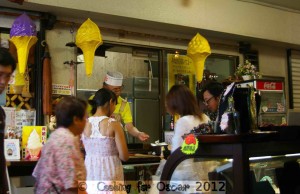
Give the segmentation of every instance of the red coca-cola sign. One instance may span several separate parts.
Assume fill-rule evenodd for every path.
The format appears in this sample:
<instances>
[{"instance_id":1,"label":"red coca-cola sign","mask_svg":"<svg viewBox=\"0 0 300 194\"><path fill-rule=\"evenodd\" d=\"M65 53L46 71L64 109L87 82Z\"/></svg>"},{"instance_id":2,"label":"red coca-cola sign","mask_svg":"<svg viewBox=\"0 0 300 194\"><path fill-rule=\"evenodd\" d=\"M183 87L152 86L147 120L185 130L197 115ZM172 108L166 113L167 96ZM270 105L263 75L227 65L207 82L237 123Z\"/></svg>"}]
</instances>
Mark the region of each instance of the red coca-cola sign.
<instances>
[{"instance_id":1,"label":"red coca-cola sign","mask_svg":"<svg viewBox=\"0 0 300 194\"><path fill-rule=\"evenodd\" d=\"M283 82L279 82L265 81L257 81L257 89L260 90L283 90Z\"/></svg>"}]
</instances>

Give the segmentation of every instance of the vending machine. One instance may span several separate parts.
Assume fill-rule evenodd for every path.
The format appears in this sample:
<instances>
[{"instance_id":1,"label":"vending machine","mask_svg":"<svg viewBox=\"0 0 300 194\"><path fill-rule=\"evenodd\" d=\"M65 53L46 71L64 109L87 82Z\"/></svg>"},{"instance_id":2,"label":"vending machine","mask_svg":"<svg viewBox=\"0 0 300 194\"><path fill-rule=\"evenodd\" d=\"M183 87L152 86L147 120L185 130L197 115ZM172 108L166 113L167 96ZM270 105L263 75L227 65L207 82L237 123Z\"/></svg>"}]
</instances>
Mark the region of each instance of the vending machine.
<instances>
[{"instance_id":1,"label":"vending machine","mask_svg":"<svg viewBox=\"0 0 300 194\"><path fill-rule=\"evenodd\" d=\"M285 95L284 84L284 79L273 80L263 79L255 79L253 80L243 81L237 84L242 88L249 87L253 87L257 93L260 98L258 103L259 105L257 112L258 119L257 122L259 127L264 127L279 126L286 125L287 117L287 111Z\"/></svg>"}]
</instances>

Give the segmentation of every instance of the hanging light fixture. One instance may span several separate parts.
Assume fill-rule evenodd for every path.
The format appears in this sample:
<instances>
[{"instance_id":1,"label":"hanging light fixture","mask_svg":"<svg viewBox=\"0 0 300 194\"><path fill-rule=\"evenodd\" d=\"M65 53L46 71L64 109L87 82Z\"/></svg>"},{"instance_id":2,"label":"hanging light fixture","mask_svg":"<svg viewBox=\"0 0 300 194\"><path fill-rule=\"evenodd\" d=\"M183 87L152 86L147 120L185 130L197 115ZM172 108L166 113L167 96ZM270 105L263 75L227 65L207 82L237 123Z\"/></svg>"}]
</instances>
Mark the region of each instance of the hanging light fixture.
<instances>
[{"instance_id":1,"label":"hanging light fixture","mask_svg":"<svg viewBox=\"0 0 300 194\"><path fill-rule=\"evenodd\" d=\"M173 57L178 58L179 56L179 51L175 51L175 56Z\"/></svg>"}]
</instances>

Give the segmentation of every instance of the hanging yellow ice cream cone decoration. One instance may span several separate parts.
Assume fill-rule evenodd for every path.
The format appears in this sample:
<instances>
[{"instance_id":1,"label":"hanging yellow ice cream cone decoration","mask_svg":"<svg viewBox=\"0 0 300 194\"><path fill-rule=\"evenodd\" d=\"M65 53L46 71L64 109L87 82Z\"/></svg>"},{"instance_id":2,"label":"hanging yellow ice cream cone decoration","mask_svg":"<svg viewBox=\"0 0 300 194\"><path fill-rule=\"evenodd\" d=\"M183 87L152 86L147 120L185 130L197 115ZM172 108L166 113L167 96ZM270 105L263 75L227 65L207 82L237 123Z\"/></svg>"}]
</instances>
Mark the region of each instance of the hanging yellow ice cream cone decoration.
<instances>
[{"instance_id":1,"label":"hanging yellow ice cream cone decoration","mask_svg":"<svg viewBox=\"0 0 300 194\"><path fill-rule=\"evenodd\" d=\"M17 18L15 20L10 31L10 40L15 46L17 50L18 62L18 66L19 72L20 74L24 74L27 64L28 56L30 48L36 43L38 39L37 40L36 34L37 36L36 30L36 26L32 20L24 13L25 14L23 14Z\"/></svg>"},{"instance_id":2,"label":"hanging yellow ice cream cone decoration","mask_svg":"<svg viewBox=\"0 0 300 194\"><path fill-rule=\"evenodd\" d=\"M86 75L89 76L92 74L93 67L94 63L94 60L95 52L98 46L92 46L93 42L88 42L90 43L83 44L82 43L80 47L83 53L85 66L86 70ZM96 45L96 43L93 44Z\"/></svg>"},{"instance_id":3,"label":"hanging yellow ice cream cone decoration","mask_svg":"<svg viewBox=\"0 0 300 194\"><path fill-rule=\"evenodd\" d=\"M201 82L203 77L204 65L206 59L211 53L210 45L206 39L198 33L197 33L189 43L188 45L187 54L193 61L195 67L196 73L196 78L197 82Z\"/></svg>"},{"instance_id":4,"label":"hanging yellow ice cream cone decoration","mask_svg":"<svg viewBox=\"0 0 300 194\"><path fill-rule=\"evenodd\" d=\"M17 67L15 71L14 85L25 85L25 79L24 74L20 74L19 71L19 70Z\"/></svg>"},{"instance_id":5,"label":"hanging yellow ice cream cone decoration","mask_svg":"<svg viewBox=\"0 0 300 194\"><path fill-rule=\"evenodd\" d=\"M103 43L99 27L93 22L88 18L80 27L76 35L76 45L81 49L83 53L85 66L86 70L86 75L89 76L92 74L94 59L95 52L98 47Z\"/></svg>"},{"instance_id":6,"label":"hanging yellow ice cream cone decoration","mask_svg":"<svg viewBox=\"0 0 300 194\"><path fill-rule=\"evenodd\" d=\"M10 39L10 40L16 47L17 48L18 64L19 73L22 74L24 74L27 64L28 56L30 48L38 41L37 37L33 36L15 36Z\"/></svg>"}]
</instances>

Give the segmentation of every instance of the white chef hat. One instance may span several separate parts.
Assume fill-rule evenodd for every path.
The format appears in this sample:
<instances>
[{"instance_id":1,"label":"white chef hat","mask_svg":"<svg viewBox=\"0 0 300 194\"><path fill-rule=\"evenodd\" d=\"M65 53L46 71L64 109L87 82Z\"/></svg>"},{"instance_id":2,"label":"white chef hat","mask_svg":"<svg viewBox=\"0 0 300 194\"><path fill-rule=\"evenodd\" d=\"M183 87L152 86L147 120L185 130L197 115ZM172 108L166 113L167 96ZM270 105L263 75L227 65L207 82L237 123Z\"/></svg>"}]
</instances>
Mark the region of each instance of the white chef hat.
<instances>
[{"instance_id":1,"label":"white chef hat","mask_svg":"<svg viewBox=\"0 0 300 194\"><path fill-rule=\"evenodd\" d=\"M123 77L122 73L115 71L116 72L108 71L105 77L104 82L109 85L114 86L122 86L123 78Z\"/></svg>"}]
</instances>

